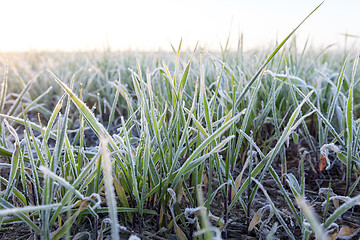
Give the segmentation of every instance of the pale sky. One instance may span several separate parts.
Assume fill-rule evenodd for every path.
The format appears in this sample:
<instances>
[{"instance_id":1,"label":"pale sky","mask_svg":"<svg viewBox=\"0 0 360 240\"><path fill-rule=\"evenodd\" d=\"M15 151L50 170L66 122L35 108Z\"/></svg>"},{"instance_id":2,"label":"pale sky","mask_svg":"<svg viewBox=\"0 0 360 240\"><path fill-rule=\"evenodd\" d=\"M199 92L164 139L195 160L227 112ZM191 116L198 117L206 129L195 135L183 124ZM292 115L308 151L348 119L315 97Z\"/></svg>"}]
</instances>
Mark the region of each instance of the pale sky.
<instances>
[{"instance_id":1,"label":"pale sky","mask_svg":"<svg viewBox=\"0 0 360 240\"><path fill-rule=\"evenodd\" d=\"M152 1L148 0L119 1L109 0L98 1L68 0L57 1L47 0L2 0L0 4L0 51L55 50L63 50L67 51L101 49L108 45L114 50L136 50L151 51L160 49L165 50L170 50L170 42L176 46L182 37L184 47L192 49L199 40L200 45L210 50L220 50L220 43L225 44L229 31L231 35L230 45L235 48L240 34L244 35L244 46L246 50L275 43L276 39L281 40L311 11L322 1L316 0L206 0L156 0ZM340 47L344 42L344 33L360 36L360 0L326 0L320 8L301 28L297 34L300 44L308 37L314 46L324 46L335 43ZM359 44L360 38L350 38L349 43Z\"/></svg>"}]
</instances>

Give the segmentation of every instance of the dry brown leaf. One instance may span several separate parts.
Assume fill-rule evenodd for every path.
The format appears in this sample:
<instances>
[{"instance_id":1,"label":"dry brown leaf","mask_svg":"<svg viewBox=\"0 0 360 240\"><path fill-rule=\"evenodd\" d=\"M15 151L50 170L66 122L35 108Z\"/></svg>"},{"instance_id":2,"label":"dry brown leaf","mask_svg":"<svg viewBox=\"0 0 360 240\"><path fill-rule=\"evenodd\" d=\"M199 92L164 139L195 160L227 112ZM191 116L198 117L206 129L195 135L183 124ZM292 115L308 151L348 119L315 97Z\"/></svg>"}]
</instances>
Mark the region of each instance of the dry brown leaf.
<instances>
[{"instance_id":1,"label":"dry brown leaf","mask_svg":"<svg viewBox=\"0 0 360 240\"><path fill-rule=\"evenodd\" d=\"M262 213L263 213L263 209L259 209L254 216L251 221L248 228L248 232L252 231L255 226L261 221Z\"/></svg>"},{"instance_id":2,"label":"dry brown leaf","mask_svg":"<svg viewBox=\"0 0 360 240\"><path fill-rule=\"evenodd\" d=\"M233 199L235 195L237 190L239 189L241 182L243 174L245 170L248 166L249 161L247 159L243 167L241 172L238 176L235 181L235 185L236 189L233 188L231 194L231 199Z\"/></svg>"},{"instance_id":3,"label":"dry brown leaf","mask_svg":"<svg viewBox=\"0 0 360 240\"><path fill-rule=\"evenodd\" d=\"M115 191L116 191L118 198L123 206L125 207L129 207L129 205L127 199L126 194L123 188L120 183L117 179L113 178L113 183L115 187Z\"/></svg>"},{"instance_id":4,"label":"dry brown leaf","mask_svg":"<svg viewBox=\"0 0 360 240\"><path fill-rule=\"evenodd\" d=\"M342 226L340 230L337 237L340 237L348 239L349 237L353 237L360 229L360 228L354 229L355 228L351 228L347 226Z\"/></svg>"},{"instance_id":5,"label":"dry brown leaf","mask_svg":"<svg viewBox=\"0 0 360 240\"><path fill-rule=\"evenodd\" d=\"M340 239L351 239L359 232L360 228L360 227L356 229L348 227L349 226L342 226L339 232L338 233L334 233L330 235L329 236L331 240Z\"/></svg>"},{"instance_id":6,"label":"dry brown leaf","mask_svg":"<svg viewBox=\"0 0 360 240\"><path fill-rule=\"evenodd\" d=\"M214 215L210 212L209 213L209 219L211 219L215 221L221 226L224 224L224 220L221 218Z\"/></svg>"},{"instance_id":7,"label":"dry brown leaf","mask_svg":"<svg viewBox=\"0 0 360 240\"><path fill-rule=\"evenodd\" d=\"M177 197L177 202L180 203L182 199L185 194L185 191L183 187L181 185L181 188Z\"/></svg>"},{"instance_id":8,"label":"dry brown leaf","mask_svg":"<svg viewBox=\"0 0 360 240\"><path fill-rule=\"evenodd\" d=\"M180 203L182 200L183 198L187 204L188 203L190 202L186 195L186 194L185 190L182 186L181 189L179 193L177 198L177 202Z\"/></svg>"},{"instance_id":9,"label":"dry brown leaf","mask_svg":"<svg viewBox=\"0 0 360 240\"><path fill-rule=\"evenodd\" d=\"M340 205L339 203L339 199L338 198L334 198L333 201L333 203L336 209L338 209Z\"/></svg>"},{"instance_id":10,"label":"dry brown leaf","mask_svg":"<svg viewBox=\"0 0 360 240\"><path fill-rule=\"evenodd\" d=\"M321 155L321 158L319 164L319 171L321 171L325 168L327 160L327 159L325 155Z\"/></svg>"},{"instance_id":11,"label":"dry brown leaf","mask_svg":"<svg viewBox=\"0 0 360 240\"><path fill-rule=\"evenodd\" d=\"M85 200L81 205L79 209L80 212L86 209L91 203L91 201L87 200Z\"/></svg>"},{"instance_id":12,"label":"dry brown leaf","mask_svg":"<svg viewBox=\"0 0 360 240\"><path fill-rule=\"evenodd\" d=\"M202 175L204 186L208 186L208 178L205 170L204 170Z\"/></svg>"},{"instance_id":13,"label":"dry brown leaf","mask_svg":"<svg viewBox=\"0 0 360 240\"><path fill-rule=\"evenodd\" d=\"M174 227L175 229L176 234L178 238L178 239L183 240L187 240L187 238L183 231L181 230L179 226L175 223Z\"/></svg>"},{"instance_id":14,"label":"dry brown leaf","mask_svg":"<svg viewBox=\"0 0 360 240\"><path fill-rule=\"evenodd\" d=\"M339 233L334 233L330 235L329 234L329 239L331 240L335 240L337 238L338 234Z\"/></svg>"},{"instance_id":15,"label":"dry brown leaf","mask_svg":"<svg viewBox=\"0 0 360 240\"><path fill-rule=\"evenodd\" d=\"M163 217L164 214L162 208L160 208L160 213L159 216L160 214L159 222L160 227L162 225Z\"/></svg>"}]
</instances>

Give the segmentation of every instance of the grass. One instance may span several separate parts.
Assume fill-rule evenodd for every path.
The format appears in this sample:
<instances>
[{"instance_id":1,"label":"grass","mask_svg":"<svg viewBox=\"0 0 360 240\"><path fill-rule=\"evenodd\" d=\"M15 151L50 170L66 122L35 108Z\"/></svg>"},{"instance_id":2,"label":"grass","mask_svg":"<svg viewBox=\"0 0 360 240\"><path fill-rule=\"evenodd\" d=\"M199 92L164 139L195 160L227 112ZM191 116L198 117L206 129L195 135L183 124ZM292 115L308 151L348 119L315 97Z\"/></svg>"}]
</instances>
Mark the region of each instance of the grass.
<instances>
[{"instance_id":1,"label":"grass","mask_svg":"<svg viewBox=\"0 0 360 240\"><path fill-rule=\"evenodd\" d=\"M181 45L171 53L142 54L130 53L55 53L1 54L3 78L0 93L0 142L1 170L0 223L4 230L21 222L25 223L33 236L45 239L65 239L87 237L101 239L106 236L116 239L133 234L144 238L215 239L245 235L267 238L335 239L339 234L356 234L358 222L360 156L359 97L358 56L340 49L319 51L298 47L295 36L289 41L301 22L273 51L250 53L227 51L227 45L219 56L197 48L191 53L181 52ZM339 229L352 229L351 233L344 233Z\"/></svg>"}]
</instances>

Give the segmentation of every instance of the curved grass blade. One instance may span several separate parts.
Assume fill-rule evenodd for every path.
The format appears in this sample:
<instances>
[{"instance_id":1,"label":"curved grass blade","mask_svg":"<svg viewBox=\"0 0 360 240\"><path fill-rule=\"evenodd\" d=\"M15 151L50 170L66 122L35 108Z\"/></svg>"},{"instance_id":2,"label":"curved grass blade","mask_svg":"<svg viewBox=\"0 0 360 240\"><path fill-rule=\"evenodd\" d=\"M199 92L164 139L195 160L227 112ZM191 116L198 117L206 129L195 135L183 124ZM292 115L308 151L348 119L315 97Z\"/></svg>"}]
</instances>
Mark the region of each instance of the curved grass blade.
<instances>
[{"instance_id":1,"label":"curved grass blade","mask_svg":"<svg viewBox=\"0 0 360 240\"><path fill-rule=\"evenodd\" d=\"M342 140L340 136L336 131L332 125L329 121L321 112L311 101L307 101L307 105L313 109L316 113L328 127L331 132L339 143L340 144L345 148L345 144L343 140ZM300 89L295 86L292 87L297 91L300 96L305 97L307 96L300 90Z\"/></svg>"},{"instance_id":2,"label":"curved grass blade","mask_svg":"<svg viewBox=\"0 0 360 240\"><path fill-rule=\"evenodd\" d=\"M337 101L342 87L344 78L344 74L346 67L347 63L347 59L346 59L341 70L341 72L338 78L336 88L336 92L334 95L330 104L330 108L328 109L327 116L326 116L330 123L332 120L332 118L335 110L336 104ZM328 125L325 125L324 137L323 141L325 144L327 140L328 130Z\"/></svg>"},{"instance_id":3,"label":"curved grass blade","mask_svg":"<svg viewBox=\"0 0 360 240\"><path fill-rule=\"evenodd\" d=\"M178 171L173 181L172 188L173 188L177 185L179 181L181 176L187 171L189 170L188 167L195 158L196 157L214 140L217 138L226 131L226 130L230 128L232 124L236 122L239 118L241 114L242 113L240 113L226 122L218 129L201 143L194 151L185 162Z\"/></svg>"},{"instance_id":4,"label":"curved grass blade","mask_svg":"<svg viewBox=\"0 0 360 240\"><path fill-rule=\"evenodd\" d=\"M360 204L360 195L356 196L357 197L352 198L343 204L332 213L326 220L323 224L324 229L328 228L330 225L344 213L349 209L356 205Z\"/></svg>"},{"instance_id":5,"label":"curved grass blade","mask_svg":"<svg viewBox=\"0 0 360 240\"><path fill-rule=\"evenodd\" d=\"M122 158L120 159L125 159L125 157L120 153L119 148L112 137L110 135L102 124L97 120L95 116L92 112L86 105L83 101L81 101L69 87L59 79L49 70L49 71L53 76L55 80L70 97L73 102L82 114L87 122L98 137L103 136L108 140L109 146L113 151L117 151L117 154L113 156L118 159L117 156L118 155ZM119 159L118 163L119 163L122 169L126 172L126 168L124 163Z\"/></svg>"},{"instance_id":6,"label":"curved grass blade","mask_svg":"<svg viewBox=\"0 0 360 240\"><path fill-rule=\"evenodd\" d=\"M48 168L44 166L40 166L39 169L41 171L45 174L43 175L48 175L48 176L62 185L62 186L71 191L79 198L82 200L85 198L76 188L63 178L57 175Z\"/></svg>"},{"instance_id":7,"label":"curved grass blade","mask_svg":"<svg viewBox=\"0 0 360 240\"><path fill-rule=\"evenodd\" d=\"M254 177L263 169L258 181L261 181L265 175L265 174L270 167L273 160L279 151L281 147L288 138L294 129L307 117L313 113L313 111L305 115L301 118L295 123L294 122L299 113L302 106L310 97L313 92L312 90L303 100L300 105L296 108L289 121L284 131L276 145L263 159L255 168L252 172L250 176ZM241 194L247 187L249 183L248 178L240 188L234 197L229 207L230 210L239 198ZM242 132L247 139L255 148L262 157L264 155L256 145L250 137ZM251 196L251 202L254 197L257 191L258 186L255 186ZM290 208L293 210L293 207Z\"/></svg>"},{"instance_id":8,"label":"curved grass blade","mask_svg":"<svg viewBox=\"0 0 360 240\"><path fill-rule=\"evenodd\" d=\"M76 178L72 184L73 188L78 188L80 184L82 184L79 189L80 193L83 189L81 188L85 188L87 182L83 180L87 177L85 176L90 176L93 171L94 173L93 165L96 163L100 156L101 152L99 151L92 159L85 168L83 168L81 172L77 178ZM52 225L55 221L59 213L60 213L67 202L67 200L73 192L69 189L65 194L59 206L53 214L52 218L50 220L50 225Z\"/></svg>"},{"instance_id":9,"label":"curved grass blade","mask_svg":"<svg viewBox=\"0 0 360 240\"><path fill-rule=\"evenodd\" d=\"M291 239L295 240L295 238L292 232L289 228L277 209L274 204L267 192L263 186L259 181L254 178L252 178L252 179L263 192L267 199L271 207L277 218L281 224L288 235Z\"/></svg>"},{"instance_id":10,"label":"curved grass blade","mask_svg":"<svg viewBox=\"0 0 360 240\"><path fill-rule=\"evenodd\" d=\"M39 233L40 229L25 213L45 210L49 210L53 209L59 205L59 204L44 205L36 206L28 206L20 208L16 208L10 203L2 198L0 198L0 205L4 207L6 209L1 209L0 212L0 216L12 215L12 214L16 215L23 221L27 224L35 231Z\"/></svg>"},{"instance_id":11,"label":"curved grass blade","mask_svg":"<svg viewBox=\"0 0 360 240\"><path fill-rule=\"evenodd\" d=\"M301 21L299 25L297 25L297 26L275 49L265 61L248 83L245 87L236 101L235 106L235 108L238 108L238 106L247 92L250 88L257 78L276 54L282 47L287 41L297 30L319 7L325 2L323 1Z\"/></svg>"},{"instance_id":12,"label":"curved grass blade","mask_svg":"<svg viewBox=\"0 0 360 240\"><path fill-rule=\"evenodd\" d=\"M0 113L0 117L8 119L15 122L19 123L23 125L27 124L26 123L30 125L32 129L37 130L35 131L42 132L44 129L46 132L46 129L33 122L29 121L26 121L20 118L15 117L3 114ZM56 140L57 136L57 135L52 132L50 132L49 135L52 139Z\"/></svg>"},{"instance_id":13,"label":"curved grass blade","mask_svg":"<svg viewBox=\"0 0 360 240\"><path fill-rule=\"evenodd\" d=\"M59 204L42 205L36 206L15 207L14 207L9 203L6 201L2 199L0 199L0 204L4 206L6 208L4 209L0 209L0 216L15 215L22 214L20 213L25 213L34 212L47 209L53 209L59 206Z\"/></svg>"},{"instance_id":14,"label":"curved grass blade","mask_svg":"<svg viewBox=\"0 0 360 240\"><path fill-rule=\"evenodd\" d=\"M53 240L57 240L70 231L71 226L75 223L75 221L79 214L83 211L90 205L91 201L87 200L83 200L78 210L70 217L69 217L63 225L62 227L61 227L51 234L52 235L51 239ZM70 214L70 211L69 212Z\"/></svg>"},{"instance_id":15,"label":"curved grass blade","mask_svg":"<svg viewBox=\"0 0 360 240\"><path fill-rule=\"evenodd\" d=\"M271 165L275 157L278 153L279 152L281 147L289 137L290 135L301 122L310 115L314 113L314 111L307 114L302 117L296 122L295 121L300 112L301 109L305 102L309 102L308 100L314 91L312 90L303 100L299 105L294 111L289 120L280 138L275 146L266 156L268 159L264 168L259 178L260 183ZM255 187L252 194L251 199L253 199L257 191L257 187Z\"/></svg>"},{"instance_id":16,"label":"curved grass blade","mask_svg":"<svg viewBox=\"0 0 360 240\"><path fill-rule=\"evenodd\" d=\"M11 157L13 153L14 152L12 152L9 150L2 146L0 146L0 155L3 156Z\"/></svg>"},{"instance_id":17,"label":"curved grass blade","mask_svg":"<svg viewBox=\"0 0 360 240\"><path fill-rule=\"evenodd\" d=\"M13 129L5 119L5 124L8 128L11 134L14 135L15 139L15 141L14 145L15 149L12 155L11 163L11 167L10 171L8 184L6 185L6 189L4 195L2 196L6 201L10 195L11 191L14 186L15 177L16 177L20 160L21 156L20 145L19 139L16 132L14 128Z\"/></svg>"},{"instance_id":18,"label":"curved grass blade","mask_svg":"<svg viewBox=\"0 0 360 240\"><path fill-rule=\"evenodd\" d=\"M111 140L110 144L115 146L114 142L113 142L111 137L104 127L96 118L89 108L87 107L83 101L81 101L69 87L59 79L49 70L49 71L53 76L55 80L70 97L74 103L84 116L86 120L90 126L98 136L100 136L104 135L107 139Z\"/></svg>"}]
</instances>

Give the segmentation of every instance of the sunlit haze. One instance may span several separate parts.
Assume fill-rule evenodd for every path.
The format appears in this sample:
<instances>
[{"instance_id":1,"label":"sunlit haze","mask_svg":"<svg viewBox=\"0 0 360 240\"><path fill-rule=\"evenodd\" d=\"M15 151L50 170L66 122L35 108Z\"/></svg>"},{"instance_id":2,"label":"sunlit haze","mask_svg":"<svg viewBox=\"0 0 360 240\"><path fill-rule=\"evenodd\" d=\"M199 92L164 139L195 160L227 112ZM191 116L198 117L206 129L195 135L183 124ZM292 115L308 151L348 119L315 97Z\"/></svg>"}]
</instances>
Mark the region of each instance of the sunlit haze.
<instances>
[{"instance_id":1,"label":"sunlit haze","mask_svg":"<svg viewBox=\"0 0 360 240\"><path fill-rule=\"evenodd\" d=\"M110 48L114 50L135 50L146 51L171 50L170 42L176 46L182 37L185 48L192 49L199 40L200 46L213 50L220 50L220 44L224 45L230 33L230 46L235 49L241 34L243 35L245 49L266 46L284 38L299 22L321 2L317 0L299 0L295 1L277 0L239 0L207 1L203 0L195 1L188 0L178 1L161 0L149 1L144 0L124 1L114 1L110 0L100 1L77 1L14 0L1 2L0 26L0 51L55 50L71 51L76 50L88 50ZM360 0L326 0L314 15L310 17L297 33L299 43L303 45L307 37L312 46L323 47L333 43L343 47L345 40L344 34L355 35L347 39L349 47L359 42L360 30Z\"/></svg>"}]
</instances>

